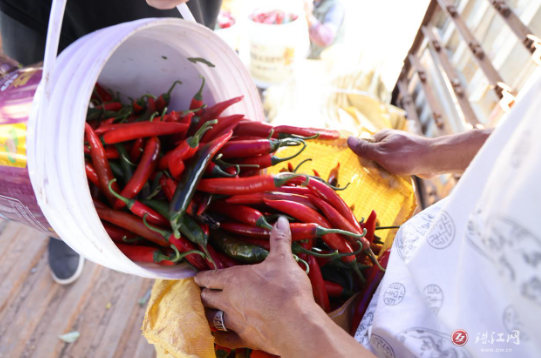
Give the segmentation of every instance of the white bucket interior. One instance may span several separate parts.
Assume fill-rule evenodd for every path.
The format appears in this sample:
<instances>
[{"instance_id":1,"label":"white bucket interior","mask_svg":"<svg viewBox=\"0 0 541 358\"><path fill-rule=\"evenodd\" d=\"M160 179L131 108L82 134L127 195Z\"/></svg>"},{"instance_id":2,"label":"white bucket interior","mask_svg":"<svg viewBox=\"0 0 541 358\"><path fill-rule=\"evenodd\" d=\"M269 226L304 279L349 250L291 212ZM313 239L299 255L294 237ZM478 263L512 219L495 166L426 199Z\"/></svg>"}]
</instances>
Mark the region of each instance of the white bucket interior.
<instances>
[{"instance_id":1,"label":"white bucket interior","mask_svg":"<svg viewBox=\"0 0 541 358\"><path fill-rule=\"evenodd\" d=\"M152 278L183 278L193 275L194 271L187 265L165 267L152 264L143 266L134 263L123 255L106 233L91 200L84 167L83 140L86 113L94 84L98 80L106 86L120 92L123 97L136 97L146 93L159 94L165 92L175 80L181 80L184 84L176 88L172 94L171 109L183 110L188 108L189 102L201 83L200 75L205 76L207 83L203 98L208 105L243 94L246 99L232 107L225 113L242 113L252 120L263 120L263 111L257 90L247 71L235 53L217 36L203 26L176 19L144 19L103 29L83 37L66 49L58 58L51 84L50 102L46 113L39 119L35 108L29 121L27 151L29 173L42 211L53 228L72 248L90 260L115 270ZM188 57L201 57L215 64L215 68L188 61ZM34 107L38 106L42 99L36 98Z\"/></svg>"}]
</instances>

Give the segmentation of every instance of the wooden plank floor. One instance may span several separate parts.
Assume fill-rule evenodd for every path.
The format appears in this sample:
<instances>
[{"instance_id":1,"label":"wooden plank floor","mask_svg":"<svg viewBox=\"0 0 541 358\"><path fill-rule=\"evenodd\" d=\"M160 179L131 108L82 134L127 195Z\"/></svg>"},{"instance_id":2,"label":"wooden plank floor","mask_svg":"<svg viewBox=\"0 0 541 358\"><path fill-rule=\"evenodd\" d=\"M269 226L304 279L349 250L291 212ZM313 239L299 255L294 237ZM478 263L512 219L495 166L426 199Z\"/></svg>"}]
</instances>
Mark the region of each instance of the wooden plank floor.
<instances>
[{"instance_id":1,"label":"wooden plank floor","mask_svg":"<svg viewBox=\"0 0 541 358\"><path fill-rule=\"evenodd\" d=\"M0 358L154 358L155 354L152 346L142 337L140 329L145 309L138 301L148 293L153 281L116 272L86 261L83 275L74 283L67 286L60 286L53 281L50 275L47 262L47 236L17 223L0 222L0 248L2 255L0 262ZM73 331L80 331L80 337L76 342L69 344L60 340L58 336Z\"/></svg>"}]
</instances>

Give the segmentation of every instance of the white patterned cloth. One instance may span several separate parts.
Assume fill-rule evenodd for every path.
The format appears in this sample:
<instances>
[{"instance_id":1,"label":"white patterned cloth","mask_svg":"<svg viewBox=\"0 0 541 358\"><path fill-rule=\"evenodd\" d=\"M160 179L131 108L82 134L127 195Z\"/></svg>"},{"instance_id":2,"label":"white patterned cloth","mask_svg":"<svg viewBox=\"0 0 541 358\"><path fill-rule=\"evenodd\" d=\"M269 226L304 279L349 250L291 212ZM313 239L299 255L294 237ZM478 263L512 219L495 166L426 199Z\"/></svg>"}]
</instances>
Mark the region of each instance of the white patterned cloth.
<instances>
[{"instance_id":1,"label":"white patterned cloth","mask_svg":"<svg viewBox=\"0 0 541 358\"><path fill-rule=\"evenodd\" d=\"M386 274L357 331L355 338L379 357L391 358L432 357L498 357L541 358L541 80L535 80L523 93L512 110L490 137L475 158L449 197L428 208L411 219L397 233Z\"/></svg>"}]
</instances>

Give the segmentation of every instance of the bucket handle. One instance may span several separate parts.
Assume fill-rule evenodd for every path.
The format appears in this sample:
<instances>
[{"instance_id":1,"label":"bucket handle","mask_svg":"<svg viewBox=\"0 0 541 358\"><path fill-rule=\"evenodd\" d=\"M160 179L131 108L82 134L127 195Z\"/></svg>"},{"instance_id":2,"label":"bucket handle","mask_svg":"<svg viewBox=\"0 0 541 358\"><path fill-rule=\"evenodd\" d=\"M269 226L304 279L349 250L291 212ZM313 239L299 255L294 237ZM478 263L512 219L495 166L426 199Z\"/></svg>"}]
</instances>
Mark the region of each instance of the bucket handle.
<instances>
[{"instance_id":1,"label":"bucket handle","mask_svg":"<svg viewBox=\"0 0 541 358\"><path fill-rule=\"evenodd\" d=\"M52 0L51 9L48 26L44 57L42 78L35 95L40 99L36 114L36 118L43 118L47 113L51 95L51 83L53 76L58 50L63 19L67 0ZM192 22L196 22L191 12L185 3L176 7L186 21ZM38 182L38 187L43 187L44 181L43 175L39 173ZM37 195L46 200L42 191L38 190ZM44 121L37 121L37 127L45 125ZM38 167L43 164L38 163ZM37 172L42 174L42 171Z\"/></svg>"}]
</instances>

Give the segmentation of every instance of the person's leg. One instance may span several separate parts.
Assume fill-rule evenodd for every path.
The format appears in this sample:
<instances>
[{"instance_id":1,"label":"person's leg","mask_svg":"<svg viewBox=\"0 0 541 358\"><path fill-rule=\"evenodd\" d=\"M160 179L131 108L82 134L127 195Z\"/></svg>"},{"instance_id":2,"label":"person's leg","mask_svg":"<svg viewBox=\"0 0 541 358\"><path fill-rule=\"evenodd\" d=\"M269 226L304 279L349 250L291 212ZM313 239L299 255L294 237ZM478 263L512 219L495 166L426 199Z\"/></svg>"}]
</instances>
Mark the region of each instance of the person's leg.
<instances>
[{"instance_id":1,"label":"person's leg","mask_svg":"<svg viewBox=\"0 0 541 358\"><path fill-rule=\"evenodd\" d=\"M50 237L48 247L48 259L49 265L53 279L58 283L62 285L66 285L75 281L82 273L84 265L84 258L77 253L61 240Z\"/></svg>"},{"instance_id":2,"label":"person's leg","mask_svg":"<svg viewBox=\"0 0 541 358\"><path fill-rule=\"evenodd\" d=\"M29 65L43 61L46 38L46 34L41 34L34 30L28 27L2 12L0 12L0 31L2 38L2 51L8 56L14 59L23 65Z\"/></svg>"}]
</instances>

